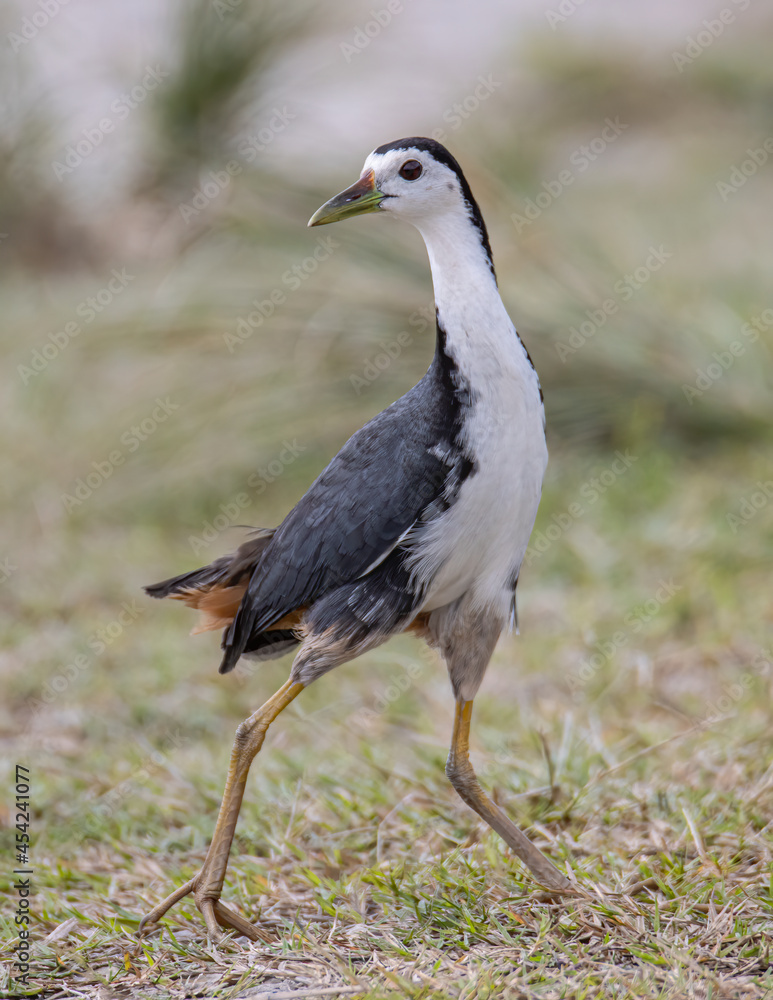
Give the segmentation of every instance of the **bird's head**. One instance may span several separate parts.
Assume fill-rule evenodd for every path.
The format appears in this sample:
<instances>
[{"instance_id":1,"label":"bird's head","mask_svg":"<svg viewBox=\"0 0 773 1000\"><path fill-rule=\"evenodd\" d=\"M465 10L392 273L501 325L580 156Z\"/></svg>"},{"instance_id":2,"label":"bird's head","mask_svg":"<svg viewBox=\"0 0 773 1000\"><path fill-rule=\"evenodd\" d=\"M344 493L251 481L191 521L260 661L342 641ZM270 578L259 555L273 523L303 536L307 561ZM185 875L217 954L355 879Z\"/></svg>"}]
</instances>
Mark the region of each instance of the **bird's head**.
<instances>
[{"instance_id":1,"label":"bird's head","mask_svg":"<svg viewBox=\"0 0 773 1000\"><path fill-rule=\"evenodd\" d=\"M478 207L457 161L440 143L428 138L412 137L399 140L380 146L367 157L359 181L325 203L310 219L308 226L318 226L372 212L387 212L419 226L426 218L454 211L467 212L477 224L482 221Z\"/></svg>"},{"instance_id":2,"label":"bird's head","mask_svg":"<svg viewBox=\"0 0 773 1000\"><path fill-rule=\"evenodd\" d=\"M324 204L309 220L308 226L317 226L372 212L387 212L413 224L421 231L427 241L432 231L443 233L446 240L464 241L471 248L472 258L481 254L481 259L496 281L490 243L482 215L459 164L443 145L432 139L411 136L380 146L367 157L359 180Z\"/></svg>"}]
</instances>

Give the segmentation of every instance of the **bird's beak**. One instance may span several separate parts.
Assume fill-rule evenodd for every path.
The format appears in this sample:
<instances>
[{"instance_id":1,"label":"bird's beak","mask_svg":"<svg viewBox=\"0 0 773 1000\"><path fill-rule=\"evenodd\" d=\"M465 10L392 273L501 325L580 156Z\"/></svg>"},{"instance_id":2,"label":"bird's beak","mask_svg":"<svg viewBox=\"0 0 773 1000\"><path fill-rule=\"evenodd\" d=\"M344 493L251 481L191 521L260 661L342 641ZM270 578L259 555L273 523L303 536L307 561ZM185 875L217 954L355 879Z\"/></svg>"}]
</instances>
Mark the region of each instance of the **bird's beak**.
<instances>
[{"instance_id":1,"label":"bird's beak","mask_svg":"<svg viewBox=\"0 0 773 1000\"><path fill-rule=\"evenodd\" d=\"M308 223L309 227L332 223L378 210L384 196L376 187L374 171L371 170L365 174L353 185L332 198L314 213Z\"/></svg>"}]
</instances>

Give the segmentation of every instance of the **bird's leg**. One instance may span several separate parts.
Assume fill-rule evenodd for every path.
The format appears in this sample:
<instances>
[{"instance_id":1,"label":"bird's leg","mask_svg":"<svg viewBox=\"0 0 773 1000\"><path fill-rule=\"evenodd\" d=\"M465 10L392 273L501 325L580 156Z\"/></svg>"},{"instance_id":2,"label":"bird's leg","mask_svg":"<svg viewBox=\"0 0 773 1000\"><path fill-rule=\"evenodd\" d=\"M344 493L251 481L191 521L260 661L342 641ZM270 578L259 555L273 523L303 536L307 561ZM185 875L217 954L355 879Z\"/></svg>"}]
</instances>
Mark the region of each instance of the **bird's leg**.
<instances>
[{"instance_id":1,"label":"bird's leg","mask_svg":"<svg viewBox=\"0 0 773 1000\"><path fill-rule=\"evenodd\" d=\"M220 898L230 851L251 763L261 748L269 725L299 694L305 685L288 680L267 702L238 727L232 751L226 784L214 834L204 864L198 874L176 890L142 919L139 926L139 934L147 926L158 921L176 903L186 895L193 891L196 904L203 916L210 936L217 940L221 937L219 926L236 931L254 940L260 940L263 936L258 928L223 904Z\"/></svg>"},{"instance_id":2,"label":"bird's leg","mask_svg":"<svg viewBox=\"0 0 773 1000\"><path fill-rule=\"evenodd\" d=\"M512 850L524 863L538 881L550 889L559 890L571 889L569 882L547 858L537 849L496 804L487 797L481 788L469 759L469 733L473 702L457 699L452 742L446 766L446 774L463 801L469 806L501 836Z\"/></svg>"}]
</instances>

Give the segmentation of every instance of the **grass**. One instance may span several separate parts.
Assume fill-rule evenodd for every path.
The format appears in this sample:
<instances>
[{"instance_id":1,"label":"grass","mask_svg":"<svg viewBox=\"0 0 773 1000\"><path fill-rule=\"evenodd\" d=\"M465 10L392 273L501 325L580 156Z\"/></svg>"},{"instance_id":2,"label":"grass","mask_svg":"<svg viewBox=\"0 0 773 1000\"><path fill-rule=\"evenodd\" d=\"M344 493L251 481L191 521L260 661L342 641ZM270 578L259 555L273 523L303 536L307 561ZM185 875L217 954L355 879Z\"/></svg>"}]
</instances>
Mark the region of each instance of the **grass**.
<instances>
[{"instance_id":1,"label":"grass","mask_svg":"<svg viewBox=\"0 0 773 1000\"><path fill-rule=\"evenodd\" d=\"M97 987L141 997L238 996L258 987L360 986L368 996L681 996L763 996L773 985L767 959L773 924L771 660L765 585L773 528L768 507L733 535L725 515L764 472L758 456L727 450L707 462L658 451L643 455L523 575L520 638L502 641L476 706L474 760L484 783L587 894L577 902L549 902L491 833L456 798L442 773L453 708L443 667L414 641L402 638L319 681L278 720L252 775L224 894L269 932L269 944L208 946L195 907L186 900L142 943L133 936L142 913L201 864L213 823L234 728L287 675L284 661L220 679L213 637L186 639L184 610L137 600L141 613L102 652L88 652L89 665L55 698L48 685L137 590L127 582L144 564L179 565L181 540L147 522L111 532L112 547L85 532L64 545L66 576L21 619L29 631L6 671L6 730L16 751L33 770L34 983L47 996L96 996ZM586 482L603 471L597 455L554 457L538 530L544 533ZM62 592L79 595L69 613L62 611ZM106 579L115 592L97 597Z\"/></svg>"},{"instance_id":2,"label":"grass","mask_svg":"<svg viewBox=\"0 0 773 1000\"><path fill-rule=\"evenodd\" d=\"M419 241L384 223L331 229L331 254L292 289L282 276L309 259L319 237L302 229L313 209L349 178L309 191L307 181L246 170L192 231L171 211L158 260L134 259L104 226L110 265L41 276L12 261L1 286L7 375L1 400L6 532L0 562L8 641L0 659L4 858L13 857L12 765L32 769L32 994L53 998L231 998L312 990L376 998L748 998L773 994L769 949L773 933L773 646L769 586L773 539L770 457L770 327L692 403L683 391L752 318L769 309L769 176L761 171L725 207L713 186L768 126L769 59L751 46L745 66L727 48L706 54L676 90L647 64L568 51L558 40L523 61L534 86L505 89L525 124L515 149L493 109L452 138L489 221L503 291L542 375L549 418L551 465L519 595L521 637L502 639L475 706L472 756L484 786L573 880L576 899L551 901L457 797L442 774L454 708L444 668L425 648L404 636L329 675L306 691L274 725L250 779L223 896L267 931L266 943L210 945L189 899L140 942L135 935L140 916L201 865L214 823L234 729L287 677L287 660L217 676L217 636L188 637L189 612L142 597L141 585L199 564L236 545L243 525L275 525L352 430L417 380L432 353L429 277ZM561 169L575 144L616 108L633 123L631 135L518 239L509 216ZM664 242L679 252L580 349L563 361L556 348L651 245ZM189 95L181 126L200 162L207 162L206 104ZM125 262L132 280L91 320L78 309ZM235 344L239 321L277 288L286 296L272 316ZM20 372L76 316L81 330L38 371ZM0 995L8 995L17 928L5 907ZM196 81L193 21L177 90ZM178 157L162 149L164 183ZM223 79L222 107L238 81ZM382 368L383 343L395 357Z\"/></svg>"}]
</instances>

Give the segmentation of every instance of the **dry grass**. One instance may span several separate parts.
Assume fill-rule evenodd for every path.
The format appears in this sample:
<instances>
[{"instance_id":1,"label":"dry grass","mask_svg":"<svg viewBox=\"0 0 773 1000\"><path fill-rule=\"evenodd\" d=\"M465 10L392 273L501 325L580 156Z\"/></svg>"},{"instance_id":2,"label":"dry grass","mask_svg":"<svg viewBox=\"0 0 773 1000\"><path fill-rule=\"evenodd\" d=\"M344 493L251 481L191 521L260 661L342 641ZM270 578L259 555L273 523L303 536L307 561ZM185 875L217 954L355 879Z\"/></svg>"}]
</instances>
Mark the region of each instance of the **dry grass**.
<instances>
[{"instance_id":1,"label":"dry grass","mask_svg":"<svg viewBox=\"0 0 773 1000\"><path fill-rule=\"evenodd\" d=\"M186 639L183 609L137 602L142 614L62 694L38 705L25 733L24 714L122 600L134 600L135 588L120 581L154 562L179 565L179 545L147 525L111 532L111 551L86 532L64 546L68 580L23 614L29 630L3 668L9 696L4 727L9 749L33 768L35 984L47 996L237 997L258 990L357 985L370 996L763 996L770 989L772 769L770 752L772 656L765 639L770 614L763 582L770 554L771 522L767 507L736 536L723 523L741 485L762 474L752 455L714 455L712 468L657 452L642 457L524 576L521 638L502 643L476 708L474 758L484 783L570 875L582 894L576 901L550 902L455 796L441 773L453 707L442 668L412 640L401 639L320 681L280 718L253 771L225 894L271 934L270 944L208 946L195 907L187 901L141 944L134 936L140 915L200 865L213 824L233 728L287 673L283 662L220 679L212 637ZM556 456L540 529L600 467L596 457ZM620 647L589 674L596 642ZM661 580L672 581L677 593L652 610ZM70 614L61 615L61 590L81 593ZM100 603L97 592L118 568L115 592ZM74 550L88 541L96 551L78 562Z\"/></svg>"}]
</instances>

